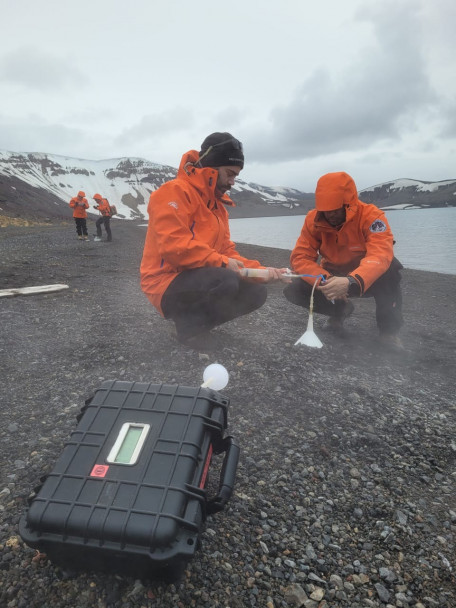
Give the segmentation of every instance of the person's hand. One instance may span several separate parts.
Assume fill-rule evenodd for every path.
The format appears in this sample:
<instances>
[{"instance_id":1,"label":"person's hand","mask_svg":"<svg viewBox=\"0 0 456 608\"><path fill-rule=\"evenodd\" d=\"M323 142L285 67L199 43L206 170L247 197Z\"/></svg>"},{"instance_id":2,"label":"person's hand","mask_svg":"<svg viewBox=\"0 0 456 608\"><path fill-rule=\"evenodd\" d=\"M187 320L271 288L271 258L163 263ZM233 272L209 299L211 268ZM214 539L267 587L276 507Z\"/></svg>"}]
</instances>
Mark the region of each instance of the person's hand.
<instances>
[{"instance_id":1,"label":"person's hand","mask_svg":"<svg viewBox=\"0 0 456 608\"><path fill-rule=\"evenodd\" d=\"M291 279L283 276L285 274L289 272L289 268L282 268L268 267L267 269L269 273L269 276L267 280L266 278L266 282L271 282L280 280L281 281L287 283L291 283Z\"/></svg>"},{"instance_id":2,"label":"person's hand","mask_svg":"<svg viewBox=\"0 0 456 608\"><path fill-rule=\"evenodd\" d=\"M279 269L278 269L280 273L279 279L283 282L286 283L291 283L292 281L293 280L289 277L283 276L290 273L290 269L288 268L281 268Z\"/></svg>"},{"instance_id":3,"label":"person's hand","mask_svg":"<svg viewBox=\"0 0 456 608\"><path fill-rule=\"evenodd\" d=\"M348 295L349 283L349 279L346 277L337 277L333 276L326 280L327 281L316 288L321 291L325 297L329 300L343 299L347 299Z\"/></svg>"},{"instance_id":4,"label":"person's hand","mask_svg":"<svg viewBox=\"0 0 456 608\"><path fill-rule=\"evenodd\" d=\"M240 260L233 258L228 258L227 268L235 272L239 272L239 269L244 267L244 263Z\"/></svg>"}]
</instances>

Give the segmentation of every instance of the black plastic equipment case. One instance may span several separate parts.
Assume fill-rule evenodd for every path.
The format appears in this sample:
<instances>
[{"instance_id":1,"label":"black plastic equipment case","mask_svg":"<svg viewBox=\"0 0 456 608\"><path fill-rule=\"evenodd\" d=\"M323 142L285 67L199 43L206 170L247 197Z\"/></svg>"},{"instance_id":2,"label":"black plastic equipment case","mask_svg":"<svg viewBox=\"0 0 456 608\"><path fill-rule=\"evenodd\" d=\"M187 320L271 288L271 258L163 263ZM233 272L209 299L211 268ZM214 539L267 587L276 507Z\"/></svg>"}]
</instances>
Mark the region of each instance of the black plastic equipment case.
<instances>
[{"instance_id":1,"label":"black plastic equipment case","mask_svg":"<svg viewBox=\"0 0 456 608\"><path fill-rule=\"evenodd\" d=\"M26 544L47 554L52 561L68 569L103 570L142 578L155 577L176 578L196 551L206 515L222 509L232 493L240 449L232 437L226 436L228 399L208 388L119 381L108 381L103 383L83 409L76 429L71 435L54 467L32 499L19 524L19 532ZM205 487L212 454L225 452L218 494L209 500Z\"/></svg>"}]
</instances>

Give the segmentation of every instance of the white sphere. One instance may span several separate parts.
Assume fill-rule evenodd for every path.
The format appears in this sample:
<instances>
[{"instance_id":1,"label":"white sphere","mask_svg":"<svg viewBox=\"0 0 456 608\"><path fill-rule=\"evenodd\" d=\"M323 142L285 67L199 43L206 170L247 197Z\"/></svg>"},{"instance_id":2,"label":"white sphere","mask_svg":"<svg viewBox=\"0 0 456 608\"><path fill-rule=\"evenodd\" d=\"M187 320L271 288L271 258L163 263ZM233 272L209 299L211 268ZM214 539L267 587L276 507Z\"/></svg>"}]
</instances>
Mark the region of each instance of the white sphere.
<instances>
[{"instance_id":1,"label":"white sphere","mask_svg":"<svg viewBox=\"0 0 456 608\"><path fill-rule=\"evenodd\" d=\"M221 390L227 385L229 380L229 376L228 372L224 366L220 364L214 363L206 367L203 374L204 385L211 388L215 390Z\"/></svg>"}]
</instances>

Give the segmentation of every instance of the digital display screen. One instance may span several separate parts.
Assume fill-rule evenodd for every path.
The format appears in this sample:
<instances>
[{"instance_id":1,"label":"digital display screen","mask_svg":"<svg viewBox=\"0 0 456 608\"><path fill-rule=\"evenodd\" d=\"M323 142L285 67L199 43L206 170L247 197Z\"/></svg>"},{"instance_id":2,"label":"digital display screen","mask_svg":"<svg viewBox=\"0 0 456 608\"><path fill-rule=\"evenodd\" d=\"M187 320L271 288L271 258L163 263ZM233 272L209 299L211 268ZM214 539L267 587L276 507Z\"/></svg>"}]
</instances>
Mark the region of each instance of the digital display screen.
<instances>
[{"instance_id":1,"label":"digital display screen","mask_svg":"<svg viewBox=\"0 0 456 608\"><path fill-rule=\"evenodd\" d=\"M131 460L134 452L137 446L142 433L142 429L138 427L129 427L126 434L124 439L116 456L113 462L128 464Z\"/></svg>"},{"instance_id":2,"label":"digital display screen","mask_svg":"<svg viewBox=\"0 0 456 608\"><path fill-rule=\"evenodd\" d=\"M108 456L107 461L116 464L131 465L136 463L151 425L139 423L124 423L120 431Z\"/></svg>"}]
</instances>

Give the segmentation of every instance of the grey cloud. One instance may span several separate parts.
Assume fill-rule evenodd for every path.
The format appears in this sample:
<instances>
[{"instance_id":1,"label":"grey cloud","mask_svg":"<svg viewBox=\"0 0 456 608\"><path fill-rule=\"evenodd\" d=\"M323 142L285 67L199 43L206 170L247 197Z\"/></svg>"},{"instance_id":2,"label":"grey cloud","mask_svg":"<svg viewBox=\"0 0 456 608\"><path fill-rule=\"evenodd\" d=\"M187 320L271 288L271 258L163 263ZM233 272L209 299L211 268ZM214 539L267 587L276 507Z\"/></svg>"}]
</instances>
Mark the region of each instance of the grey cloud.
<instances>
[{"instance_id":1,"label":"grey cloud","mask_svg":"<svg viewBox=\"0 0 456 608\"><path fill-rule=\"evenodd\" d=\"M177 131L181 131L193 126L194 122L193 113L186 108L176 107L165 112L146 115L136 124L129 128L124 130L115 140L116 144L121 145L136 144L143 141L159 138L169 133L173 133Z\"/></svg>"},{"instance_id":2,"label":"grey cloud","mask_svg":"<svg viewBox=\"0 0 456 608\"><path fill-rule=\"evenodd\" d=\"M264 132L249 133L249 139L253 145L249 147L252 160L274 162L306 158L369 146L382 141L400 139L401 129L410 128L421 112L437 99L429 81L420 50L420 38L419 23L410 3L398 4L382 3L381 7L369 12L365 11L359 18L371 21L375 35L372 46L359 56L348 70L331 75L324 69L316 70L296 92L294 99L286 106L276 108L271 112L269 128Z\"/></svg>"},{"instance_id":3,"label":"grey cloud","mask_svg":"<svg viewBox=\"0 0 456 608\"><path fill-rule=\"evenodd\" d=\"M51 124L45 123L37 117L30 117L22 122L15 122L0 115L0 134L1 148L5 150L28 152L38 152L60 154L74 156L76 155L78 146L82 148L90 148L90 136L80 129L70 128L60 124ZM94 147L96 143L94 140Z\"/></svg>"},{"instance_id":4,"label":"grey cloud","mask_svg":"<svg viewBox=\"0 0 456 608\"><path fill-rule=\"evenodd\" d=\"M28 46L17 49L5 55L0 61L0 80L9 83L40 91L48 91L54 89L59 89L65 86L79 86L88 82L85 75L62 58L47 53L35 47Z\"/></svg>"},{"instance_id":5,"label":"grey cloud","mask_svg":"<svg viewBox=\"0 0 456 608\"><path fill-rule=\"evenodd\" d=\"M63 121L70 124L99 125L104 122L109 121L114 122L117 118L116 114L112 108L104 106L102 107L91 107L79 108L77 111L69 113L62 118Z\"/></svg>"},{"instance_id":6,"label":"grey cloud","mask_svg":"<svg viewBox=\"0 0 456 608\"><path fill-rule=\"evenodd\" d=\"M451 139L456 138L456 99L454 99L449 102L443 106L442 110L439 115L440 123L441 125L439 134L442 139Z\"/></svg>"},{"instance_id":7,"label":"grey cloud","mask_svg":"<svg viewBox=\"0 0 456 608\"><path fill-rule=\"evenodd\" d=\"M226 108L225 108L215 114L212 123L221 125L220 129L218 130L223 131L228 130L240 124L243 118L243 114L242 110L238 107L231 106ZM226 130L222 125L230 125Z\"/></svg>"}]
</instances>

